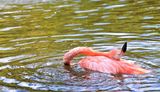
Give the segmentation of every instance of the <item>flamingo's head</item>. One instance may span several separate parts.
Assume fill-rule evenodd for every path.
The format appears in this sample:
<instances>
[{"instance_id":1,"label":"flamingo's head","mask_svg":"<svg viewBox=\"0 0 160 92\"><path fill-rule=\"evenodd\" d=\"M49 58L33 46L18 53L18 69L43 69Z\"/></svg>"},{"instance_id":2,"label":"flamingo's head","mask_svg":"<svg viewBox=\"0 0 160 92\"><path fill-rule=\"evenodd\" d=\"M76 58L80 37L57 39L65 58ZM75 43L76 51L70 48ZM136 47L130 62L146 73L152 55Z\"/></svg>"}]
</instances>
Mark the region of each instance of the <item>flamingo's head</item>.
<instances>
[{"instance_id":1,"label":"flamingo's head","mask_svg":"<svg viewBox=\"0 0 160 92\"><path fill-rule=\"evenodd\" d=\"M112 50L108 53L110 53L110 57L118 60L123 56L127 49L127 42L125 42L121 50L115 49Z\"/></svg>"}]
</instances>

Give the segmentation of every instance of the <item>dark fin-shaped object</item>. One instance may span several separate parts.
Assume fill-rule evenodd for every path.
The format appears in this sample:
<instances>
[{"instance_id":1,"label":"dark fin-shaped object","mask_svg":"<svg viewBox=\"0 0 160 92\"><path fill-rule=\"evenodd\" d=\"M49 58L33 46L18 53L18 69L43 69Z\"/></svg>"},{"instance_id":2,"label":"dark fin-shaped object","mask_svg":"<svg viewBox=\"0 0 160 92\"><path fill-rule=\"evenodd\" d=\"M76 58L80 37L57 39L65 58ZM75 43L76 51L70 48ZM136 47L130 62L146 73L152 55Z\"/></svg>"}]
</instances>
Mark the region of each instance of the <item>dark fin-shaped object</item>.
<instances>
[{"instance_id":1,"label":"dark fin-shaped object","mask_svg":"<svg viewBox=\"0 0 160 92\"><path fill-rule=\"evenodd\" d=\"M125 53L127 49L127 42L125 42L122 48L123 53Z\"/></svg>"}]
</instances>

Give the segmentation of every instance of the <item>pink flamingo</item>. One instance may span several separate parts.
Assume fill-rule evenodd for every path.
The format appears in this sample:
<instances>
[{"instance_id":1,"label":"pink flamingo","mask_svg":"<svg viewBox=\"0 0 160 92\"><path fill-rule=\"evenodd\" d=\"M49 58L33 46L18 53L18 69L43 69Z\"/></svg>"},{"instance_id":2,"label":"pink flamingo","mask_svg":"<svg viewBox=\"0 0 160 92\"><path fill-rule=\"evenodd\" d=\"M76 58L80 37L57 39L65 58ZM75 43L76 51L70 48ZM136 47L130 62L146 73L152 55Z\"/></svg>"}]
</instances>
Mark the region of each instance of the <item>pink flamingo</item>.
<instances>
[{"instance_id":1,"label":"pink flamingo","mask_svg":"<svg viewBox=\"0 0 160 92\"><path fill-rule=\"evenodd\" d=\"M122 50L119 50L115 49L108 52L99 52L95 51L90 48L86 47L77 47L72 49L66 53L65 54L63 60L65 65L70 65L73 58L78 55L81 54L86 55L88 56L84 58L79 61L78 64L83 68L87 70L97 71L100 72L114 74L140 74L149 73L149 71L138 66L132 63L127 61L128 60L120 59L124 54L126 51L127 47L127 43L126 41L122 48Z\"/></svg>"}]
</instances>

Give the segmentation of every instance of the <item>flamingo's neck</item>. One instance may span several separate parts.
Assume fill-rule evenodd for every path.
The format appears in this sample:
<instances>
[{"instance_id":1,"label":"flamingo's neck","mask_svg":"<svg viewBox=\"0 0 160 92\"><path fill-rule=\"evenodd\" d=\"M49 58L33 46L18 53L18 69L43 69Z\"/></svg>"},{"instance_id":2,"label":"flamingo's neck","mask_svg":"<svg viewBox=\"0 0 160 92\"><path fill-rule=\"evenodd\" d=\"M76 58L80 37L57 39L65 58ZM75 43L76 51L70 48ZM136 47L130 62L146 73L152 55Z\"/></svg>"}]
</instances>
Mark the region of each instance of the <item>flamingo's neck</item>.
<instances>
[{"instance_id":1,"label":"flamingo's neck","mask_svg":"<svg viewBox=\"0 0 160 92\"><path fill-rule=\"evenodd\" d=\"M66 65L70 65L72 59L76 56L80 54L81 54L89 56L105 56L110 57L110 54L106 52L97 52L91 49L92 48L84 47L77 47L73 49L72 49L66 53L65 54L63 60L64 60L64 64Z\"/></svg>"}]
</instances>

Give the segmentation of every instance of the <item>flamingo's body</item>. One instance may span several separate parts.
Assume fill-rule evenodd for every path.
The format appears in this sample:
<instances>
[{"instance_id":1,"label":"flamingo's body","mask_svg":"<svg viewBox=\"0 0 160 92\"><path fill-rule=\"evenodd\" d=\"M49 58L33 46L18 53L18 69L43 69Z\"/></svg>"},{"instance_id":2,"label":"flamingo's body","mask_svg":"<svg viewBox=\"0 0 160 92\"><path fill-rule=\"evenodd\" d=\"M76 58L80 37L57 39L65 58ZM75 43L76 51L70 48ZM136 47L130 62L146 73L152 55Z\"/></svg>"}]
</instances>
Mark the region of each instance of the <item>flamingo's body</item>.
<instances>
[{"instance_id":1,"label":"flamingo's body","mask_svg":"<svg viewBox=\"0 0 160 92\"><path fill-rule=\"evenodd\" d=\"M78 63L82 68L91 70L105 73L118 74L141 74L148 73L149 71L142 68L134 64L129 62L126 60L120 59L121 55L123 55L123 53L119 54L117 54L121 52L118 50L112 50L109 52L97 52L91 49L92 48L84 47L78 47L73 49L72 49L64 55L64 62L66 65L70 65L72 59L76 56L80 54L86 55L88 56L84 58L79 61Z\"/></svg>"}]
</instances>

